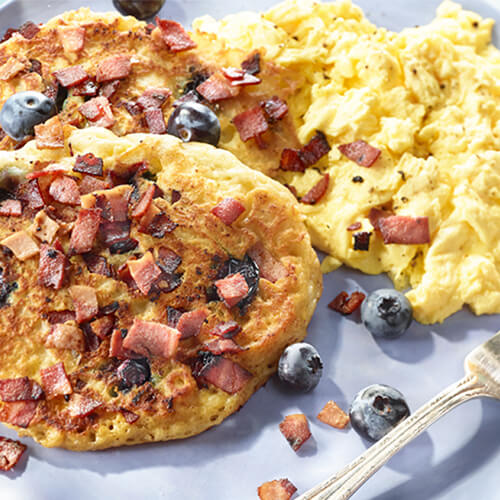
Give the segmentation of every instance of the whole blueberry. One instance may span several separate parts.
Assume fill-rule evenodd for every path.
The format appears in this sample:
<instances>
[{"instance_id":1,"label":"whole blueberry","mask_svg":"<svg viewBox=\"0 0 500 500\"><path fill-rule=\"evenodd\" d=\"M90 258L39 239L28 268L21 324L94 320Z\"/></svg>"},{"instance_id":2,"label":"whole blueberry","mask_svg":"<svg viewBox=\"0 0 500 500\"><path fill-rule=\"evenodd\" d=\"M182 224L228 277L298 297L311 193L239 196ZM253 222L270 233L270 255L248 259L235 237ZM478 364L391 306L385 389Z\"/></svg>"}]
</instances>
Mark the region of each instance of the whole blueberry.
<instances>
[{"instance_id":1,"label":"whole blueberry","mask_svg":"<svg viewBox=\"0 0 500 500\"><path fill-rule=\"evenodd\" d=\"M353 428L359 435L368 440L374 442L379 440L411 413L403 395L397 390L387 385L375 384L365 388L358 393L354 399L349 411L350 420Z\"/></svg>"},{"instance_id":2,"label":"whole blueberry","mask_svg":"<svg viewBox=\"0 0 500 500\"><path fill-rule=\"evenodd\" d=\"M113 4L122 15L131 15L142 20L150 18L159 12L166 0L113 0Z\"/></svg>"},{"instance_id":3,"label":"whole blueberry","mask_svg":"<svg viewBox=\"0 0 500 500\"><path fill-rule=\"evenodd\" d=\"M375 337L382 337L392 339L400 336L407 330L411 323L413 318L412 307L407 298L401 293L393 289L380 289L371 293L363 302L361 306L361 318L364 325Z\"/></svg>"},{"instance_id":4,"label":"whole blueberry","mask_svg":"<svg viewBox=\"0 0 500 500\"><path fill-rule=\"evenodd\" d=\"M323 364L320 357L316 349L311 345L307 343L295 343L286 348L279 361L278 374L279 378L288 385L297 390L305 392L311 391L319 383L322 373Z\"/></svg>"},{"instance_id":5,"label":"whole blueberry","mask_svg":"<svg viewBox=\"0 0 500 500\"><path fill-rule=\"evenodd\" d=\"M119 386L120 390L129 389L135 385L139 386L149 380L151 375L149 363L144 357L140 359L127 359L120 364L117 369L117 374L120 380L120 384Z\"/></svg>"},{"instance_id":6,"label":"whole blueberry","mask_svg":"<svg viewBox=\"0 0 500 500\"><path fill-rule=\"evenodd\" d=\"M0 111L0 125L7 135L17 141L23 140L26 136L34 135L34 126L44 122L56 113L55 102L41 93L33 91L18 92L7 99Z\"/></svg>"},{"instance_id":7,"label":"whole blueberry","mask_svg":"<svg viewBox=\"0 0 500 500\"><path fill-rule=\"evenodd\" d=\"M168 133L177 137L186 142L196 141L210 144L216 146L219 142L221 130L220 123L215 113L208 107L200 103L193 101L189 101L178 105L170 116L167 125Z\"/></svg>"}]
</instances>

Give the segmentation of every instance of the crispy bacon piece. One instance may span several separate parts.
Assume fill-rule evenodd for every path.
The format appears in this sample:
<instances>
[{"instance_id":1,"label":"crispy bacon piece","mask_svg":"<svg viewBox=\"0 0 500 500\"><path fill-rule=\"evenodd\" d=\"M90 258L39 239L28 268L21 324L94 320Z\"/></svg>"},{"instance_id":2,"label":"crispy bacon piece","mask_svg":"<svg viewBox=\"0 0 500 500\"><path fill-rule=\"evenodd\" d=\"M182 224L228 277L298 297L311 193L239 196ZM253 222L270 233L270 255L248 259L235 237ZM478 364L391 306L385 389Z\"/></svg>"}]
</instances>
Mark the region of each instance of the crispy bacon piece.
<instances>
[{"instance_id":1,"label":"crispy bacon piece","mask_svg":"<svg viewBox=\"0 0 500 500\"><path fill-rule=\"evenodd\" d=\"M260 106L256 106L237 115L233 119L233 123L238 131L241 140L245 142L251 139L259 136L268 130L269 126L264 113Z\"/></svg>"},{"instance_id":2,"label":"crispy bacon piece","mask_svg":"<svg viewBox=\"0 0 500 500\"><path fill-rule=\"evenodd\" d=\"M230 319L230 321L222 323L217 324L212 330L209 334L224 338L231 338L238 334L241 330L240 325L236 322Z\"/></svg>"},{"instance_id":3,"label":"crispy bacon piece","mask_svg":"<svg viewBox=\"0 0 500 500\"><path fill-rule=\"evenodd\" d=\"M288 479L282 479L278 480L275 480L264 483L258 488L258 495L261 500L289 500L293 496L297 489Z\"/></svg>"},{"instance_id":4,"label":"crispy bacon piece","mask_svg":"<svg viewBox=\"0 0 500 500\"><path fill-rule=\"evenodd\" d=\"M63 323L57 323L51 327L50 332L45 341L44 346L59 349L73 350L79 352L85 352L85 339L81 329L74 325Z\"/></svg>"},{"instance_id":5,"label":"crispy bacon piece","mask_svg":"<svg viewBox=\"0 0 500 500\"><path fill-rule=\"evenodd\" d=\"M44 202L39 186L38 181L35 179L30 181L22 183L17 187L16 194L16 198L22 202L29 209L33 211L37 211L44 207Z\"/></svg>"},{"instance_id":6,"label":"crispy bacon piece","mask_svg":"<svg viewBox=\"0 0 500 500\"><path fill-rule=\"evenodd\" d=\"M115 121L109 100L105 96L100 96L89 100L79 107L79 112L95 126L108 128L114 125Z\"/></svg>"},{"instance_id":7,"label":"crispy bacon piece","mask_svg":"<svg viewBox=\"0 0 500 500\"><path fill-rule=\"evenodd\" d=\"M97 191L109 189L112 187L108 181L101 180L89 175L84 175L81 181L79 186L79 190L81 195L85 195Z\"/></svg>"},{"instance_id":8,"label":"crispy bacon piece","mask_svg":"<svg viewBox=\"0 0 500 500\"><path fill-rule=\"evenodd\" d=\"M171 203L173 204L180 200L182 195L181 194L179 191L173 189L171 192Z\"/></svg>"},{"instance_id":9,"label":"crispy bacon piece","mask_svg":"<svg viewBox=\"0 0 500 500\"><path fill-rule=\"evenodd\" d=\"M364 251L368 251L369 249L369 244L372 233L370 232L363 231L361 232L357 232L353 234L354 242L354 250Z\"/></svg>"},{"instance_id":10,"label":"crispy bacon piece","mask_svg":"<svg viewBox=\"0 0 500 500\"><path fill-rule=\"evenodd\" d=\"M148 108L144 113L145 119L149 129L149 132L153 134L164 134L168 131L165 122L163 112L160 108Z\"/></svg>"},{"instance_id":11,"label":"crispy bacon piece","mask_svg":"<svg viewBox=\"0 0 500 500\"><path fill-rule=\"evenodd\" d=\"M311 434L306 416L303 414L293 414L285 417L283 421L279 425L280 430L294 451L298 451L303 444L311 437Z\"/></svg>"},{"instance_id":12,"label":"crispy bacon piece","mask_svg":"<svg viewBox=\"0 0 500 500\"><path fill-rule=\"evenodd\" d=\"M274 283L280 279L285 278L288 274L288 272L278 259L275 258L264 246L261 242L258 242L248 250L248 254L257 265L260 273L260 277Z\"/></svg>"},{"instance_id":13,"label":"crispy bacon piece","mask_svg":"<svg viewBox=\"0 0 500 500\"><path fill-rule=\"evenodd\" d=\"M36 144L38 149L58 149L64 147L64 134L61 120L58 115L56 115L48 120L44 123L35 126L34 128Z\"/></svg>"},{"instance_id":14,"label":"crispy bacon piece","mask_svg":"<svg viewBox=\"0 0 500 500\"><path fill-rule=\"evenodd\" d=\"M57 222L48 216L45 210L40 210L37 214L34 219L31 229L32 234L37 237L40 241L46 243L51 244L55 237L60 226Z\"/></svg>"},{"instance_id":15,"label":"crispy bacon piece","mask_svg":"<svg viewBox=\"0 0 500 500\"><path fill-rule=\"evenodd\" d=\"M84 155L78 155L76 159L73 171L81 173L99 177L103 175L103 160L95 156L91 153L88 153Z\"/></svg>"},{"instance_id":16,"label":"crispy bacon piece","mask_svg":"<svg viewBox=\"0 0 500 500\"><path fill-rule=\"evenodd\" d=\"M261 101L260 105L264 112L267 120L269 123L273 123L284 118L288 112L288 107L286 102L277 96L273 96L265 101Z\"/></svg>"},{"instance_id":17,"label":"crispy bacon piece","mask_svg":"<svg viewBox=\"0 0 500 500\"><path fill-rule=\"evenodd\" d=\"M27 428L30 424L36 413L38 401L18 401L16 402L4 403L0 412L0 421L12 424L22 428Z\"/></svg>"},{"instance_id":18,"label":"crispy bacon piece","mask_svg":"<svg viewBox=\"0 0 500 500\"><path fill-rule=\"evenodd\" d=\"M90 414L103 405L103 403L76 393L73 393L70 399L69 403L67 407L70 416L75 418L78 417L84 417Z\"/></svg>"},{"instance_id":19,"label":"crispy bacon piece","mask_svg":"<svg viewBox=\"0 0 500 500\"><path fill-rule=\"evenodd\" d=\"M379 229L382 235L385 244L425 244L430 242L430 235L429 230L428 217L397 216L395 215L379 219L378 222Z\"/></svg>"},{"instance_id":20,"label":"crispy bacon piece","mask_svg":"<svg viewBox=\"0 0 500 500\"><path fill-rule=\"evenodd\" d=\"M107 315L101 317L90 323L90 327L92 331L99 339L103 340L109 336L112 332L114 328L115 322L115 315Z\"/></svg>"},{"instance_id":21,"label":"crispy bacon piece","mask_svg":"<svg viewBox=\"0 0 500 500\"><path fill-rule=\"evenodd\" d=\"M0 216L11 216L18 217L22 215L22 203L18 200L7 199L0 203Z\"/></svg>"},{"instance_id":22,"label":"crispy bacon piece","mask_svg":"<svg viewBox=\"0 0 500 500\"><path fill-rule=\"evenodd\" d=\"M191 337L196 336L201 332L201 327L205 321L209 314L209 310L206 308L203 308L188 312L182 314L178 320L176 327L181 334L181 339L185 339Z\"/></svg>"},{"instance_id":23,"label":"crispy bacon piece","mask_svg":"<svg viewBox=\"0 0 500 500\"><path fill-rule=\"evenodd\" d=\"M66 256L59 250L46 244L42 244L40 248L40 257L38 273L38 281L41 286L50 287L59 290L62 286L64 282L67 262Z\"/></svg>"},{"instance_id":24,"label":"crispy bacon piece","mask_svg":"<svg viewBox=\"0 0 500 500\"><path fill-rule=\"evenodd\" d=\"M13 468L19 461L21 457L25 451L27 447L23 443L6 438L0 436L0 470L7 471Z\"/></svg>"},{"instance_id":25,"label":"crispy bacon piece","mask_svg":"<svg viewBox=\"0 0 500 500\"><path fill-rule=\"evenodd\" d=\"M228 276L226 278L215 281L215 285L219 296L224 302L227 307L231 308L243 299L249 293L249 287L243 275L239 272Z\"/></svg>"},{"instance_id":26,"label":"crispy bacon piece","mask_svg":"<svg viewBox=\"0 0 500 500\"><path fill-rule=\"evenodd\" d=\"M121 185L112 189L106 190L92 197L95 199L95 205L102 210L102 218L111 222L126 222L128 219L128 207L129 201L132 191L132 187L128 185Z\"/></svg>"},{"instance_id":27,"label":"crispy bacon piece","mask_svg":"<svg viewBox=\"0 0 500 500\"><path fill-rule=\"evenodd\" d=\"M122 221L120 222L103 222L100 226L100 235L102 244L109 249L111 254L122 254L134 250L138 244L137 240L130 238L130 229L131 225L130 221Z\"/></svg>"},{"instance_id":28,"label":"crispy bacon piece","mask_svg":"<svg viewBox=\"0 0 500 500\"><path fill-rule=\"evenodd\" d=\"M349 417L334 401L330 400L326 404L317 416L318 419L324 423L338 429L342 429L346 427L349 422Z\"/></svg>"},{"instance_id":29,"label":"crispy bacon piece","mask_svg":"<svg viewBox=\"0 0 500 500\"><path fill-rule=\"evenodd\" d=\"M64 68L53 73L57 80L63 87L67 88L79 85L89 79L89 75L88 74L81 65L77 65L65 68Z\"/></svg>"},{"instance_id":30,"label":"crispy bacon piece","mask_svg":"<svg viewBox=\"0 0 500 500\"><path fill-rule=\"evenodd\" d=\"M24 261L32 257L38 253L39 249L37 245L34 240L30 237L26 231L17 231L11 235L1 241L0 240L0 244L7 247L13 252L17 259Z\"/></svg>"},{"instance_id":31,"label":"crispy bacon piece","mask_svg":"<svg viewBox=\"0 0 500 500\"><path fill-rule=\"evenodd\" d=\"M114 277L113 269L104 256L88 253L83 255L84 260L90 273L98 274L109 277Z\"/></svg>"},{"instance_id":32,"label":"crispy bacon piece","mask_svg":"<svg viewBox=\"0 0 500 500\"><path fill-rule=\"evenodd\" d=\"M165 273L170 274L176 271L183 259L172 250L166 247L160 247L158 250L158 265Z\"/></svg>"},{"instance_id":33,"label":"crispy bacon piece","mask_svg":"<svg viewBox=\"0 0 500 500\"><path fill-rule=\"evenodd\" d=\"M329 173L323 175L321 179L299 200L303 203L310 204L314 204L318 202L325 194L328 188L329 184Z\"/></svg>"},{"instance_id":34,"label":"crispy bacon piece","mask_svg":"<svg viewBox=\"0 0 500 500\"><path fill-rule=\"evenodd\" d=\"M222 68L222 72L227 79L230 80L232 86L242 86L255 85L261 83L261 79L253 75L246 72L242 69L230 67L226 68Z\"/></svg>"},{"instance_id":35,"label":"crispy bacon piece","mask_svg":"<svg viewBox=\"0 0 500 500\"><path fill-rule=\"evenodd\" d=\"M131 116L137 116L141 114L142 110L140 106L134 101L128 101L123 103L123 105L128 112Z\"/></svg>"},{"instance_id":36,"label":"crispy bacon piece","mask_svg":"<svg viewBox=\"0 0 500 500\"><path fill-rule=\"evenodd\" d=\"M50 185L49 189L49 193L55 201L64 204L75 206L80 205L80 195L78 186L75 180L67 176L61 176L55 178Z\"/></svg>"},{"instance_id":37,"label":"crispy bacon piece","mask_svg":"<svg viewBox=\"0 0 500 500\"><path fill-rule=\"evenodd\" d=\"M359 308L365 297L364 293L358 291L354 292L349 296L347 292L341 291L328 305L329 308L340 313L344 315L348 315L352 313Z\"/></svg>"},{"instance_id":38,"label":"crispy bacon piece","mask_svg":"<svg viewBox=\"0 0 500 500\"><path fill-rule=\"evenodd\" d=\"M172 93L169 89L165 88L152 88L147 90L137 99L136 103L144 110L155 108L161 108L164 103L171 97Z\"/></svg>"},{"instance_id":39,"label":"crispy bacon piece","mask_svg":"<svg viewBox=\"0 0 500 500\"><path fill-rule=\"evenodd\" d=\"M238 95L240 89L231 85L225 77L220 73L215 73L206 80L196 87L196 91L204 98L211 103L216 102L234 97Z\"/></svg>"},{"instance_id":40,"label":"crispy bacon piece","mask_svg":"<svg viewBox=\"0 0 500 500\"><path fill-rule=\"evenodd\" d=\"M71 235L69 247L70 254L83 254L91 251L97 236L101 220L101 214L102 210L99 208L90 208L88 209L81 209L78 214L78 217L73 228Z\"/></svg>"},{"instance_id":41,"label":"crispy bacon piece","mask_svg":"<svg viewBox=\"0 0 500 500\"><path fill-rule=\"evenodd\" d=\"M147 296L150 292L154 284L162 274L161 269L156 264L152 254L149 250L141 259L126 261L131 275L142 294Z\"/></svg>"},{"instance_id":42,"label":"crispy bacon piece","mask_svg":"<svg viewBox=\"0 0 500 500\"><path fill-rule=\"evenodd\" d=\"M69 288L69 292L72 298L74 307L76 314L76 319L79 324L90 320L97 316L99 309L96 292L94 288L90 286L80 285L74 285Z\"/></svg>"},{"instance_id":43,"label":"crispy bacon piece","mask_svg":"<svg viewBox=\"0 0 500 500\"><path fill-rule=\"evenodd\" d=\"M392 212L387 210L374 207L373 206L370 210L368 218L369 218L370 223L373 227L375 230L379 230L379 220L386 217L393 215L393 213Z\"/></svg>"},{"instance_id":44,"label":"crispy bacon piece","mask_svg":"<svg viewBox=\"0 0 500 500\"><path fill-rule=\"evenodd\" d=\"M18 30L21 35L25 38L29 40L31 40L40 30L40 28L36 24L31 21L26 21Z\"/></svg>"},{"instance_id":45,"label":"crispy bacon piece","mask_svg":"<svg viewBox=\"0 0 500 500\"><path fill-rule=\"evenodd\" d=\"M82 27L61 26L57 28L57 32L59 40L62 45L65 52L80 52L84 47L86 30Z\"/></svg>"},{"instance_id":46,"label":"crispy bacon piece","mask_svg":"<svg viewBox=\"0 0 500 500\"><path fill-rule=\"evenodd\" d=\"M68 321L72 321L76 320L75 312L68 310L63 310L59 311L50 311L47 316L48 321L52 325L61 323L65 323Z\"/></svg>"},{"instance_id":47,"label":"crispy bacon piece","mask_svg":"<svg viewBox=\"0 0 500 500\"><path fill-rule=\"evenodd\" d=\"M129 76L132 68L130 56L126 55L114 55L100 62L97 69L96 78L97 82L100 83L123 79Z\"/></svg>"},{"instance_id":48,"label":"crispy bacon piece","mask_svg":"<svg viewBox=\"0 0 500 500\"><path fill-rule=\"evenodd\" d=\"M99 95L105 97L109 99L116 93L121 83L121 80L114 80L104 84L99 90Z\"/></svg>"},{"instance_id":49,"label":"crispy bacon piece","mask_svg":"<svg viewBox=\"0 0 500 500\"><path fill-rule=\"evenodd\" d=\"M68 172L66 168L59 164L52 164L40 170L35 170L26 174L26 179L30 180L45 177L52 177L54 178L60 175L66 174Z\"/></svg>"},{"instance_id":50,"label":"crispy bacon piece","mask_svg":"<svg viewBox=\"0 0 500 500\"><path fill-rule=\"evenodd\" d=\"M195 48L197 45L189 36L184 29L181 24L171 20L164 20L157 17L155 19L156 23L160 30L162 39L168 49L172 52L179 52L189 50Z\"/></svg>"},{"instance_id":51,"label":"crispy bacon piece","mask_svg":"<svg viewBox=\"0 0 500 500\"><path fill-rule=\"evenodd\" d=\"M156 238L163 238L167 233L171 233L179 225L172 221L169 216L162 212L152 204L145 216L141 218L138 231L143 233L148 234Z\"/></svg>"},{"instance_id":52,"label":"crispy bacon piece","mask_svg":"<svg viewBox=\"0 0 500 500\"><path fill-rule=\"evenodd\" d=\"M381 154L381 150L374 147L362 140L358 140L352 143L344 144L337 146L340 152L349 159L357 163L359 166L370 167L374 164Z\"/></svg>"},{"instance_id":53,"label":"crispy bacon piece","mask_svg":"<svg viewBox=\"0 0 500 500\"><path fill-rule=\"evenodd\" d=\"M0 380L0 397L4 402L27 401L35 401L40 399L43 395L42 389L37 382L26 377L10 379L4 379Z\"/></svg>"},{"instance_id":54,"label":"crispy bacon piece","mask_svg":"<svg viewBox=\"0 0 500 500\"><path fill-rule=\"evenodd\" d=\"M256 51L248 56L241 64L241 68L247 73L253 75L260 73L261 69L260 62L261 64L261 56L260 52Z\"/></svg>"},{"instance_id":55,"label":"crispy bacon piece","mask_svg":"<svg viewBox=\"0 0 500 500\"><path fill-rule=\"evenodd\" d=\"M219 219L227 225L230 225L245 211L245 207L238 201L232 198L228 197L223 200L212 209L211 213L218 217Z\"/></svg>"},{"instance_id":56,"label":"crispy bacon piece","mask_svg":"<svg viewBox=\"0 0 500 500\"><path fill-rule=\"evenodd\" d=\"M171 328L166 325L157 322L147 321L135 318L133 324L123 342L123 347L136 353L147 357L158 356L166 359L171 358L175 355L181 334L178 330Z\"/></svg>"},{"instance_id":57,"label":"crispy bacon piece","mask_svg":"<svg viewBox=\"0 0 500 500\"><path fill-rule=\"evenodd\" d=\"M123 338L122 332L127 333L126 330L115 329L111 335L109 357L115 357L119 359L124 359L134 357L130 355L130 352L123 348L123 342L124 336Z\"/></svg>"},{"instance_id":58,"label":"crispy bacon piece","mask_svg":"<svg viewBox=\"0 0 500 500\"><path fill-rule=\"evenodd\" d=\"M67 376L63 362L60 362L40 371L41 380L47 399L52 399L58 396L73 394L73 389L71 383Z\"/></svg>"},{"instance_id":59,"label":"crispy bacon piece","mask_svg":"<svg viewBox=\"0 0 500 500\"><path fill-rule=\"evenodd\" d=\"M99 90L94 78L90 78L82 84L72 87L72 95L75 96L89 97L93 97L97 96Z\"/></svg>"},{"instance_id":60,"label":"crispy bacon piece","mask_svg":"<svg viewBox=\"0 0 500 500\"><path fill-rule=\"evenodd\" d=\"M299 150L289 149L287 148L283 150L280 162L280 168L284 170L304 172L306 168L313 165L329 152L331 148L328 143L325 136L321 131L317 131L310 141Z\"/></svg>"},{"instance_id":61,"label":"crispy bacon piece","mask_svg":"<svg viewBox=\"0 0 500 500\"><path fill-rule=\"evenodd\" d=\"M14 34L19 32L19 30L17 29L12 28L8 28L5 32L0 42L1 43L10 39Z\"/></svg>"},{"instance_id":62,"label":"crispy bacon piece","mask_svg":"<svg viewBox=\"0 0 500 500\"><path fill-rule=\"evenodd\" d=\"M355 222L347 227L347 230L350 231L354 231L360 229L362 226L361 222L357 221L359 222Z\"/></svg>"},{"instance_id":63,"label":"crispy bacon piece","mask_svg":"<svg viewBox=\"0 0 500 500\"><path fill-rule=\"evenodd\" d=\"M282 152L280 160L280 168L283 170L289 171L304 172L306 168L300 157L300 151L295 149L285 148Z\"/></svg>"},{"instance_id":64,"label":"crispy bacon piece","mask_svg":"<svg viewBox=\"0 0 500 500\"><path fill-rule=\"evenodd\" d=\"M19 60L15 57L10 57L0 68L0 80L8 81L17 76L20 72L24 71L27 67L27 62Z\"/></svg>"},{"instance_id":65,"label":"crispy bacon piece","mask_svg":"<svg viewBox=\"0 0 500 500\"><path fill-rule=\"evenodd\" d=\"M229 338L217 338L219 339L214 339L207 342L202 345L202 349L210 352L215 355L220 355L225 353L230 354L235 354L243 351L243 348L236 343L233 339Z\"/></svg>"},{"instance_id":66,"label":"crispy bacon piece","mask_svg":"<svg viewBox=\"0 0 500 500\"><path fill-rule=\"evenodd\" d=\"M140 417L135 413L128 410L124 408L121 408L120 411L123 416L125 420L128 424L132 424L136 422Z\"/></svg>"}]
</instances>

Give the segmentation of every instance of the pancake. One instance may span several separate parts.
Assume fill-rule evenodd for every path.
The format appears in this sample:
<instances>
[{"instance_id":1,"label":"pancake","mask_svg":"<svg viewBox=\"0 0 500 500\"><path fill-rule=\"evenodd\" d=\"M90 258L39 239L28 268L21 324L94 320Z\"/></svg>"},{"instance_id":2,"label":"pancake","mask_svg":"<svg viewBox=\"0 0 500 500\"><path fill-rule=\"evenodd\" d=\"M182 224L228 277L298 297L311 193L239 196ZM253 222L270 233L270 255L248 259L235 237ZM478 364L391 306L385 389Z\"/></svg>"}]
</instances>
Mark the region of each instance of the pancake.
<instances>
[{"instance_id":1,"label":"pancake","mask_svg":"<svg viewBox=\"0 0 500 500\"><path fill-rule=\"evenodd\" d=\"M14 427L23 436L31 436L44 446L83 450L183 438L202 432L238 410L277 368L278 359L286 345L302 340L322 289L319 264L294 196L279 183L245 166L229 153L205 144L185 143L169 135L136 134L120 137L103 128L75 129L66 125L63 149L38 149L34 140L17 151L0 151L0 179L4 201L0 205L1 280L0 349L0 420Z\"/></svg>"}]
</instances>

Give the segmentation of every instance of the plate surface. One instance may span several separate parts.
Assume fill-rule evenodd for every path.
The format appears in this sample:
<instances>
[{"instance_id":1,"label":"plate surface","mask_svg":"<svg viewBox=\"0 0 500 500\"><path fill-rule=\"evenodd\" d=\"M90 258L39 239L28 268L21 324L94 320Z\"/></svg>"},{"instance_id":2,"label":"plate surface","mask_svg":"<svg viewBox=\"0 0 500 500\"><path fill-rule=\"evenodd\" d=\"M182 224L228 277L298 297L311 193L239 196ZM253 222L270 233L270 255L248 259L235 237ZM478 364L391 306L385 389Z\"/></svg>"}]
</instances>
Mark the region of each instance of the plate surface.
<instances>
[{"instance_id":1,"label":"plate surface","mask_svg":"<svg viewBox=\"0 0 500 500\"><path fill-rule=\"evenodd\" d=\"M475 317L466 309L447 319L444 324L430 327L413 323L407 335L397 341L376 343L359 323L358 317L345 318L327 309L327 303L342 290L352 291L360 289L366 292L393 284L384 276L366 276L351 270L342 269L325 276L325 290L309 328L308 341L317 347L324 361L324 374L319 386L310 394L298 395L285 392L274 378L254 395L244 408L217 427L188 440L97 452L78 453L55 449L45 449L28 439L22 439L29 447L27 455L14 471L0 475L0 498L8 500L67 500L69 491L71 500L87 500L91 498L121 499L242 500L257 498L256 487L265 481L287 477L303 492L346 464L366 449L366 445L353 430L339 431L321 424L315 417L327 400L333 399L346 410L357 391L373 382L393 385L404 393L411 408L416 409L446 386L463 376L463 359L468 352L500 328L500 315ZM500 468L499 401L476 400L462 406L443 418L396 456L353 497L357 500L498 500L498 472ZM372 22L393 30L430 22L440 0L357 0ZM66 10L86 5L97 11L113 10L112 0L61 0L55 1L11 0L4 3L0 0L0 34L10 26L17 27L27 20L42 22ZM174 19L188 26L197 15L208 14L218 17L250 8L246 0L168 0L160 16ZM286 414L302 412L308 416L313 437L298 454L294 453L278 430L278 424ZM463 0L461 5L500 22L498 0ZM254 0L250 7L263 11L274 4L274 0ZM16 433L0 425L0 434L16 439ZM494 43L500 47L499 27L494 32Z\"/></svg>"}]
</instances>

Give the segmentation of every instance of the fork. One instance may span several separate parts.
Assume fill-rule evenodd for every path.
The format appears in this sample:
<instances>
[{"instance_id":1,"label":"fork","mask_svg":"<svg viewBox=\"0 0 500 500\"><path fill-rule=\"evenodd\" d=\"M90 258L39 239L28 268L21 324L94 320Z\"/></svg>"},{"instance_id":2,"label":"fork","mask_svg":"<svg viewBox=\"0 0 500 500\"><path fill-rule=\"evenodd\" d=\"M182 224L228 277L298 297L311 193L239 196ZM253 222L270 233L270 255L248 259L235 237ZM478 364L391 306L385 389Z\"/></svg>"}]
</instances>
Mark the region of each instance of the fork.
<instances>
[{"instance_id":1,"label":"fork","mask_svg":"<svg viewBox=\"0 0 500 500\"><path fill-rule=\"evenodd\" d=\"M426 404L421 407L411 416L399 424L385 436L342 470L300 496L296 500L324 500L328 499L343 500L350 498L367 480L404 446L425 430L431 424L457 406L471 399L483 396L500 399L500 331L489 340L469 353L465 360L465 377L444 390Z\"/></svg>"}]
</instances>

